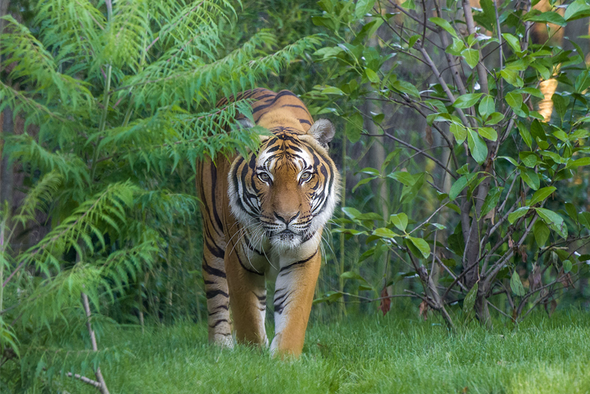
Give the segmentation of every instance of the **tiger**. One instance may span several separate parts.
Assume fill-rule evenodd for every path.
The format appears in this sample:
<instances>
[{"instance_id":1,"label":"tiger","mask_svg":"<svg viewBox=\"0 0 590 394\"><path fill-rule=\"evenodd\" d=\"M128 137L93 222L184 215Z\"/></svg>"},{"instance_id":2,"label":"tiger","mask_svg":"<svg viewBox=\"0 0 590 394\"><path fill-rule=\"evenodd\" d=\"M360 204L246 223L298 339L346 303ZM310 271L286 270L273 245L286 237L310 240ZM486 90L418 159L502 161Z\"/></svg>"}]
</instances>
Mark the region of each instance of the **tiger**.
<instances>
[{"instance_id":1,"label":"tiger","mask_svg":"<svg viewBox=\"0 0 590 394\"><path fill-rule=\"evenodd\" d=\"M218 107L240 100L251 100L253 122L240 113L235 117L240 127L249 128L257 125L269 131L268 135L260 134L261 144L258 150L245 157L236 153L230 156L218 154L213 160L205 159L197 162L197 186L203 225L203 256L202 267L207 303L209 341L224 347L234 347L233 327L236 342L269 347L265 326L266 306L266 281L275 280L275 290L273 296L275 331L270 347L271 355L296 356L301 354L321 263L321 244L323 228L331 217L339 200L341 186L339 173L328 153L328 145L336 133L333 124L325 118L314 122L304 103L292 92L285 90L276 93L262 87L219 100Z\"/></svg>"}]
</instances>

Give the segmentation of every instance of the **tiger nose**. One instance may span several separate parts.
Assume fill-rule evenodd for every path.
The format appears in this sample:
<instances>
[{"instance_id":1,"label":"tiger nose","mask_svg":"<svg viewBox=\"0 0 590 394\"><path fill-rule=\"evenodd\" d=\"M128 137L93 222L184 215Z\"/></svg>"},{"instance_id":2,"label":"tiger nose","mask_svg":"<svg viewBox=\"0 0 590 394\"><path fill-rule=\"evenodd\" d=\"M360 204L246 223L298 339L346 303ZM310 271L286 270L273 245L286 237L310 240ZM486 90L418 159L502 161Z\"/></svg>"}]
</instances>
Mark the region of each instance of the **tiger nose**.
<instances>
[{"instance_id":1,"label":"tiger nose","mask_svg":"<svg viewBox=\"0 0 590 394\"><path fill-rule=\"evenodd\" d=\"M275 212L275 217L280 221L288 225L290 223L296 219L300 214L299 212L295 213L290 213L282 214L284 213L279 214Z\"/></svg>"}]
</instances>

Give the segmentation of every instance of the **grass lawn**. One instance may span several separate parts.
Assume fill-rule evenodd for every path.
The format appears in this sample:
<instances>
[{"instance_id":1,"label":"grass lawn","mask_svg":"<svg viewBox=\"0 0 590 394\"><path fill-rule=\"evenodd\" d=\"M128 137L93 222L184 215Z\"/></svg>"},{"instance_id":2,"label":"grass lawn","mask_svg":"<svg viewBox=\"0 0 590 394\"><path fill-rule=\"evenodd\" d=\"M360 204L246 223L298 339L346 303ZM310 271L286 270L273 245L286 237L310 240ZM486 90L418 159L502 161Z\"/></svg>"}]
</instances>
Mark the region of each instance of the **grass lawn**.
<instances>
[{"instance_id":1,"label":"grass lawn","mask_svg":"<svg viewBox=\"0 0 590 394\"><path fill-rule=\"evenodd\" d=\"M451 335L444 326L412 317L389 315L384 318L376 316L323 325L311 322L303 355L299 360L283 362L271 358L267 351L240 346L233 350L221 350L208 345L205 325L181 324L171 327L151 327L143 336L140 329L126 329L101 337L99 347L117 345L129 351L118 364L104 365L102 369L111 393L403 393L590 393L590 314L574 310L557 313L550 319L540 312L516 328L497 322L493 331L488 331L474 324ZM97 392L91 387L70 379L63 382L68 393Z\"/></svg>"}]
</instances>

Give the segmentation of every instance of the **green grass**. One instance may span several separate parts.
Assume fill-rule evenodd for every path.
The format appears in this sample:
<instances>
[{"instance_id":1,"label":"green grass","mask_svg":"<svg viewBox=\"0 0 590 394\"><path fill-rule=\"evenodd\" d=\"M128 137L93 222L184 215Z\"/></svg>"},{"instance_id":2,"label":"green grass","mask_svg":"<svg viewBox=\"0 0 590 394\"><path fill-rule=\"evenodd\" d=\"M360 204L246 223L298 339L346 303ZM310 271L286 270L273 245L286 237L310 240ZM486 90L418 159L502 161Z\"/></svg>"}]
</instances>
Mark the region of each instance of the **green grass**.
<instances>
[{"instance_id":1,"label":"green grass","mask_svg":"<svg viewBox=\"0 0 590 394\"><path fill-rule=\"evenodd\" d=\"M491 332L474 324L452 335L441 325L411 317L389 315L384 318L373 316L337 323L322 325L312 323L308 331L304 353L299 360L283 362L270 357L267 351L240 346L233 350L221 350L208 345L205 325L181 324L171 327L150 328L143 336L138 328L121 330L101 338L100 346L119 345L131 352L119 362L101 367L112 393L388 393L590 393L590 314L579 311L557 313L551 320L540 313L526 321L517 328L505 326L498 322ZM69 392L94 392L82 384L67 379L64 388Z\"/></svg>"}]
</instances>

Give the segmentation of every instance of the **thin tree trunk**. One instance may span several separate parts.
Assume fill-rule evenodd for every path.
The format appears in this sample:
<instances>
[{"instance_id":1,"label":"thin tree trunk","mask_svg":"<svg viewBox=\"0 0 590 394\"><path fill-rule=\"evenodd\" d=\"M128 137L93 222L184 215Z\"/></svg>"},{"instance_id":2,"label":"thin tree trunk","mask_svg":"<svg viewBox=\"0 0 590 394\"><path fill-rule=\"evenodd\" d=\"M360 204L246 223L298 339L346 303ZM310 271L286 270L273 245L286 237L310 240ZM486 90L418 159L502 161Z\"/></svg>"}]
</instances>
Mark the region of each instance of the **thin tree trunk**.
<instances>
[{"instance_id":1,"label":"thin tree trunk","mask_svg":"<svg viewBox=\"0 0 590 394\"><path fill-rule=\"evenodd\" d=\"M81 293L83 305L86 314L87 320L86 324L90 337L93 351L97 352L98 350L96 338L95 334L92 328L91 321L91 313L89 305L88 296L83 292ZM97 380L100 384L100 390L102 394L110 394L99 366L97 366L95 373Z\"/></svg>"},{"instance_id":2,"label":"thin tree trunk","mask_svg":"<svg viewBox=\"0 0 590 394\"><path fill-rule=\"evenodd\" d=\"M4 204L6 201L11 209L12 208L13 180L13 171L12 166L9 162L7 156L4 152L6 147L3 142L0 153L2 153L0 167L0 203ZM8 107L4 109L2 119L2 132L4 136L11 135L14 131L13 112L11 108ZM0 18L8 14L9 0L0 0ZM0 19L0 34L2 34L6 22L2 19ZM3 59L0 59L0 73L4 67Z\"/></svg>"}]
</instances>

